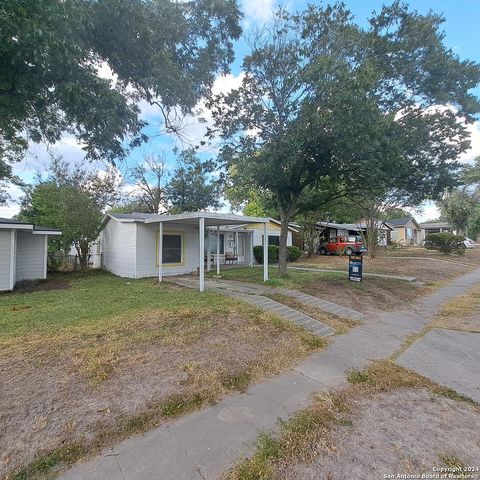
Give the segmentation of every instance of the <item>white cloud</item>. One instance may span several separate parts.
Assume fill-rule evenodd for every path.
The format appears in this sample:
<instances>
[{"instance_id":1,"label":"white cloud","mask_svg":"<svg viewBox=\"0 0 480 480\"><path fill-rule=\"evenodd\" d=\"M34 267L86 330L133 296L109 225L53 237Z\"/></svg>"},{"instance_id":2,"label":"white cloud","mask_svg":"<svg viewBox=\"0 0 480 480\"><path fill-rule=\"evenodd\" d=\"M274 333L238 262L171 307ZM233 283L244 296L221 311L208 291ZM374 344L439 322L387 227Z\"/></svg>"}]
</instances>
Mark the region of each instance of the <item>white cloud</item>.
<instances>
[{"instance_id":1,"label":"white cloud","mask_svg":"<svg viewBox=\"0 0 480 480\"><path fill-rule=\"evenodd\" d=\"M243 11L245 15L245 20L247 24L252 23L268 22L272 18L275 5L274 0L243 0Z\"/></svg>"},{"instance_id":2,"label":"white cloud","mask_svg":"<svg viewBox=\"0 0 480 480\"><path fill-rule=\"evenodd\" d=\"M463 163L468 163L472 161L477 157L480 156L480 121L477 121L472 124L465 125L467 129L470 134L471 147L468 151L464 153L459 157L459 161Z\"/></svg>"},{"instance_id":3,"label":"white cloud","mask_svg":"<svg viewBox=\"0 0 480 480\"><path fill-rule=\"evenodd\" d=\"M428 201L423 202L419 210L418 211L410 210L412 214L418 222L423 222L440 218L440 211L434 202L430 200L426 200Z\"/></svg>"}]
</instances>

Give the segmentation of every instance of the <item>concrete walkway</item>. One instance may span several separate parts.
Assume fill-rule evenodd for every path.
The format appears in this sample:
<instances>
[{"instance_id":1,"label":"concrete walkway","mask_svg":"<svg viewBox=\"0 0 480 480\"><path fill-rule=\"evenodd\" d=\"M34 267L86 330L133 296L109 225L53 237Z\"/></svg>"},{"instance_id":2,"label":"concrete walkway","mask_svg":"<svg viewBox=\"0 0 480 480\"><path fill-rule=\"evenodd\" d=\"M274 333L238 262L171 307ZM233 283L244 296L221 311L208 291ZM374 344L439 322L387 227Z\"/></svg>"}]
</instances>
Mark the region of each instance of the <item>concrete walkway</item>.
<instances>
[{"instance_id":1,"label":"concrete walkway","mask_svg":"<svg viewBox=\"0 0 480 480\"><path fill-rule=\"evenodd\" d=\"M440 384L448 386L480 403L480 333L475 333L436 328L428 332L397 358L397 363L408 368L415 369L419 374L423 375Z\"/></svg>"},{"instance_id":2,"label":"concrete walkway","mask_svg":"<svg viewBox=\"0 0 480 480\"><path fill-rule=\"evenodd\" d=\"M266 285L223 279L206 279L205 284L206 288L216 290L228 295L231 292L238 292L252 296L261 296L278 295L290 297L297 301L320 309L328 313L347 319L361 321L367 318L365 315L352 309L337 304L299 291L278 287L271 287ZM198 284L198 280L193 277L176 277L172 280L177 284L193 288L197 288ZM248 297L243 297L244 300L249 301Z\"/></svg>"},{"instance_id":3,"label":"concrete walkway","mask_svg":"<svg viewBox=\"0 0 480 480\"><path fill-rule=\"evenodd\" d=\"M399 348L410 334L419 332L444 301L453 297L480 281L480 269L459 278L454 282L419 302L413 303L409 311L381 314L375 317L369 317L363 324L344 335L332 337L332 342L328 348L311 356L292 370L253 386L245 393L226 397L217 404L164 424L142 436L127 439L103 454L89 461L78 464L60 478L67 480L148 480L152 479L173 480L214 480L236 461L252 453L254 443L260 431L275 429L279 418L286 418L296 411L309 405L313 393L338 387L346 383L345 372L352 368L364 368L371 360L386 358Z\"/></svg>"}]
</instances>

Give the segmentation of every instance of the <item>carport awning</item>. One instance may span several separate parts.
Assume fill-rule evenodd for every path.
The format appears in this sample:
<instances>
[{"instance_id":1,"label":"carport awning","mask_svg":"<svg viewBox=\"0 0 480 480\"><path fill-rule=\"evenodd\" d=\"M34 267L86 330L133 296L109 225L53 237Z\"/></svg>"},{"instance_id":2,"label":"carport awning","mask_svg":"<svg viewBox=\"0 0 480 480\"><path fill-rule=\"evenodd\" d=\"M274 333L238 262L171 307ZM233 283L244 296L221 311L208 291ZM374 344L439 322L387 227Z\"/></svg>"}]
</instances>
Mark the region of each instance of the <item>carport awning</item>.
<instances>
[{"instance_id":1,"label":"carport awning","mask_svg":"<svg viewBox=\"0 0 480 480\"><path fill-rule=\"evenodd\" d=\"M193 213L174 215L157 215L154 217L145 218L144 223L175 222L176 224L187 225L198 225L199 219L203 217L205 227L236 225L241 225L257 223L262 223L264 224L269 222L269 218L244 216L230 214L208 213L199 212L197 213Z\"/></svg>"}]
</instances>

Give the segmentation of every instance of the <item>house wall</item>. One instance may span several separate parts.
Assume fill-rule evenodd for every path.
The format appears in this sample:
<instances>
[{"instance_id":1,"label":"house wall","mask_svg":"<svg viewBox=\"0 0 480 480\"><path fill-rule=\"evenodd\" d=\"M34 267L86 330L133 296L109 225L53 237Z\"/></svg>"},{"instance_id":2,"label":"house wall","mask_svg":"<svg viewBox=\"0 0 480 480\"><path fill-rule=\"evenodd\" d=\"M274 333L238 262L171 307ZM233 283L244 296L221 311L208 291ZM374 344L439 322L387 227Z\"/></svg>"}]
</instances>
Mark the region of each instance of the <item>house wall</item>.
<instances>
[{"instance_id":1,"label":"house wall","mask_svg":"<svg viewBox=\"0 0 480 480\"><path fill-rule=\"evenodd\" d=\"M199 243L198 241L199 231L198 227L188 226L183 226L172 224L170 227L169 222L164 222L163 227L164 234L173 233L179 233L183 235L183 247L182 260L181 264L163 264L163 275L167 276L185 274L197 271L199 264ZM159 224L147 224L137 223L137 244L136 248L137 268L137 278L157 276L159 272L157 258Z\"/></svg>"},{"instance_id":2,"label":"house wall","mask_svg":"<svg viewBox=\"0 0 480 480\"><path fill-rule=\"evenodd\" d=\"M12 251L12 234L15 235L14 231L10 229L0 229L0 291L10 290L13 289L13 278L11 270L12 266L11 264L13 252Z\"/></svg>"},{"instance_id":3,"label":"house wall","mask_svg":"<svg viewBox=\"0 0 480 480\"><path fill-rule=\"evenodd\" d=\"M137 223L126 223L120 222L110 219L102 231L99 239L102 256L102 265L104 269L122 277L136 278L136 248L137 239L136 235Z\"/></svg>"},{"instance_id":4,"label":"house wall","mask_svg":"<svg viewBox=\"0 0 480 480\"><path fill-rule=\"evenodd\" d=\"M46 235L35 235L30 232L17 231L17 238L16 265L16 276L15 281L45 279L46 277L46 260L47 256L46 243Z\"/></svg>"},{"instance_id":5,"label":"house wall","mask_svg":"<svg viewBox=\"0 0 480 480\"><path fill-rule=\"evenodd\" d=\"M254 246L259 245L263 245L263 228L259 229L254 229ZM270 228L268 228L268 235L275 236L280 236L280 231L276 229ZM288 230L287 237L287 246L291 246L292 244L292 232Z\"/></svg>"}]
</instances>

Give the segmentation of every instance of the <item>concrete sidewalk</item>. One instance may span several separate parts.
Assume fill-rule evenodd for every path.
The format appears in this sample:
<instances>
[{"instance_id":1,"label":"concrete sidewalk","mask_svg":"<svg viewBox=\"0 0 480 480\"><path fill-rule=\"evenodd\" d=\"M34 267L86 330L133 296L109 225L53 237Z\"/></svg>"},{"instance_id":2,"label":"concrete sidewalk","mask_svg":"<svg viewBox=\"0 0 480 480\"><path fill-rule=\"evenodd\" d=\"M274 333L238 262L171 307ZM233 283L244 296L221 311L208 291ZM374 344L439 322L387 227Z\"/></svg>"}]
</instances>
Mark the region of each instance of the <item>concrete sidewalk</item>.
<instances>
[{"instance_id":1,"label":"concrete sidewalk","mask_svg":"<svg viewBox=\"0 0 480 480\"><path fill-rule=\"evenodd\" d=\"M372 360L386 358L402 345L403 341L412 333L418 333L440 307L441 303L463 292L480 280L480 269L461 277L448 286L412 305L411 311L405 312L384 313L368 319L360 326L341 336L333 337L331 344L326 350L312 355L292 370L251 387L246 393L227 397L214 406L206 408L165 424L141 436L128 439L90 461L79 463L61 477L65 480L148 480L152 479L173 480L215 479L236 461L252 453L254 441L260 431L275 429L278 418L286 418L297 410L307 406L313 393L338 387L346 383L345 371L354 368L362 368Z\"/></svg>"}]
</instances>

